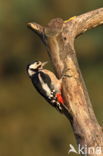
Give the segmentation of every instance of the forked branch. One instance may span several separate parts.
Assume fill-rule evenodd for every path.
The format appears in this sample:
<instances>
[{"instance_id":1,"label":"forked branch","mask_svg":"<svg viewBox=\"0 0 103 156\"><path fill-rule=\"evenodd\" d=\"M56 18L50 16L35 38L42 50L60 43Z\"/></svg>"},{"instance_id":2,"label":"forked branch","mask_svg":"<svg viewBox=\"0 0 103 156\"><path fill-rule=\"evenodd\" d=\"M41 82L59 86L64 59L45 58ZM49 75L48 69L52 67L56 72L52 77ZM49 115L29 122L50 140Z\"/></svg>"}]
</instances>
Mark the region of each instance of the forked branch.
<instances>
[{"instance_id":1,"label":"forked branch","mask_svg":"<svg viewBox=\"0 0 103 156\"><path fill-rule=\"evenodd\" d=\"M64 113L70 121L73 129L73 131L76 137L77 143L83 146L87 145L89 147L103 147L103 135L102 130L95 116L89 97L82 77L78 64L74 47L74 42L75 38L84 32L90 29L100 25L103 24L103 8L98 9L70 19L65 21L64 21L60 18L58 18L51 20L47 26L43 27L38 24L34 23L28 23L28 27L38 34L47 47L49 55L55 70L58 78L60 78L65 69L71 69L65 73L71 76L69 79L68 77L63 79L63 89L62 89L66 107L68 108L68 112ZM91 153L87 155L90 156L95 156L98 154ZM103 156L103 153L101 153L100 156Z\"/></svg>"}]
</instances>

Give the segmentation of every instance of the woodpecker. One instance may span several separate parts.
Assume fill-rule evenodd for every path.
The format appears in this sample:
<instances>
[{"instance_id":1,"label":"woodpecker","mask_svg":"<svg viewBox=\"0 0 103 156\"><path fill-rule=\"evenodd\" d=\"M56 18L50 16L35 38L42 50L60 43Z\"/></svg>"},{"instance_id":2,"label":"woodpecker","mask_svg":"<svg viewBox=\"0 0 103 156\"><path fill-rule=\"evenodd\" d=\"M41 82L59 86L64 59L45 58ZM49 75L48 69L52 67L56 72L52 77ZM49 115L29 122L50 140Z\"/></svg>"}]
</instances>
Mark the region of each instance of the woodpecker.
<instances>
[{"instance_id":1,"label":"woodpecker","mask_svg":"<svg viewBox=\"0 0 103 156\"><path fill-rule=\"evenodd\" d=\"M34 61L34 63L28 65L27 67L27 71L28 75L31 80L33 84L33 85L40 94L54 107L62 113L64 107L65 107L62 95L61 95L62 79L58 80L54 73L48 70L43 68L47 63L48 62Z\"/></svg>"}]
</instances>

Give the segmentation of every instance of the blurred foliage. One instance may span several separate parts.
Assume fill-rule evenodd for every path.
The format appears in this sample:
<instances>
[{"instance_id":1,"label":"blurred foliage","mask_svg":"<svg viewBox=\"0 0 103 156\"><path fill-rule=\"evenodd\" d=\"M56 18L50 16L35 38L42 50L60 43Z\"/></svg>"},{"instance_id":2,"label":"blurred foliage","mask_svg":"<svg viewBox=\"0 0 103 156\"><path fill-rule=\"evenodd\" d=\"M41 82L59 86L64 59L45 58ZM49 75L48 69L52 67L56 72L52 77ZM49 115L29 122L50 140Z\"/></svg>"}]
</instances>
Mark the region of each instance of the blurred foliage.
<instances>
[{"instance_id":1,"label":"blurred foliage","mask_svg":"<svg viewBox=\"0 0 103 156\"><path fill-rule=\"evenodd\" d=\"M27 76L25 69L28 63L34 60L39 60L43 61L49 59L44 46L35 34L26 28L26 23L34 21L42 25L46 25L51 18L60 17L64 19L67 19L72 16L81 14L88 11L98 8L103 6L103 1L93 0L85 0L87 1L79 0L64 0L66 1L58 0L28 0L12 0L8 1L0 0L0 55L1 53L0 62L0 156L39 156L43 155L48 156L59 156L68 155L69 145L70 144L76 145L74 137L70 126L66 118L58 113L50 106L45 101L34 89L30 81ZM77 52L79 62L93 105L96 115L100 124L102 123L103 113L102 114L103 104L103 46L102 42L103 36L103 27L101 26L87 32L76 40L75 45ZM51 69L50 62L47 68ZM74 156L73 153L69 155Z\"/></svg>"}]
</instances>

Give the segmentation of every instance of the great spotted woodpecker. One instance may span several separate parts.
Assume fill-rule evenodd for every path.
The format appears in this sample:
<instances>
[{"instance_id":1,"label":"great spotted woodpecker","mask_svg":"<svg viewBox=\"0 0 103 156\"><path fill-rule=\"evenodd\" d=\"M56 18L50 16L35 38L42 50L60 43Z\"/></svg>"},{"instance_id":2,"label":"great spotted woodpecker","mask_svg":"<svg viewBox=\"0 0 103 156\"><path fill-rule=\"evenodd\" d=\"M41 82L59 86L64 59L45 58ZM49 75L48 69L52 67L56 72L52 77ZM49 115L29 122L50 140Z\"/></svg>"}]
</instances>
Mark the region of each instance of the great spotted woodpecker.
<instances>
[{"instance_id":1,"label":"great spotted woodpecker","mask_svg":"<svg viewBox=\"0 0 103 156\"><path fill-rule=\"evenodd\" d=\"M65 108L64 103L61 93L61 89L62 79L57 79L55 75L50 71L43 68L47 63L48 62L41 63L43 62L37 61L36 61L33 63L28 65L27 68L27 72L34 86L41 95L53 106L62 113L63 108L64 106Z\"/></svg>"}]
</instances>

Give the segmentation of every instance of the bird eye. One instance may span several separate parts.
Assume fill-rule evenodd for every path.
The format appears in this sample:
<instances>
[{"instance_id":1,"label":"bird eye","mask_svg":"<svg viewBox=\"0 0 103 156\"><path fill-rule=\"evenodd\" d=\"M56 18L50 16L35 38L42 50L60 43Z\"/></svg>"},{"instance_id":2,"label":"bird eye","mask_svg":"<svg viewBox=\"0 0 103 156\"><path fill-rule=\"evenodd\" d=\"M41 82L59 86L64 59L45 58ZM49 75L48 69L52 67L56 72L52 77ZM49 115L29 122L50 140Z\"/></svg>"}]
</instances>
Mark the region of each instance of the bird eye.
<instances>
[{"instance_id":1,"label":"bird eye","mask_svg":"<svg viewBox=\"0 0 103 156\"><path fill-rule=\"evenodd\" d=\"M37 66L39 63L40 62L37 62Z\"/></svg>"}]
</instances>

